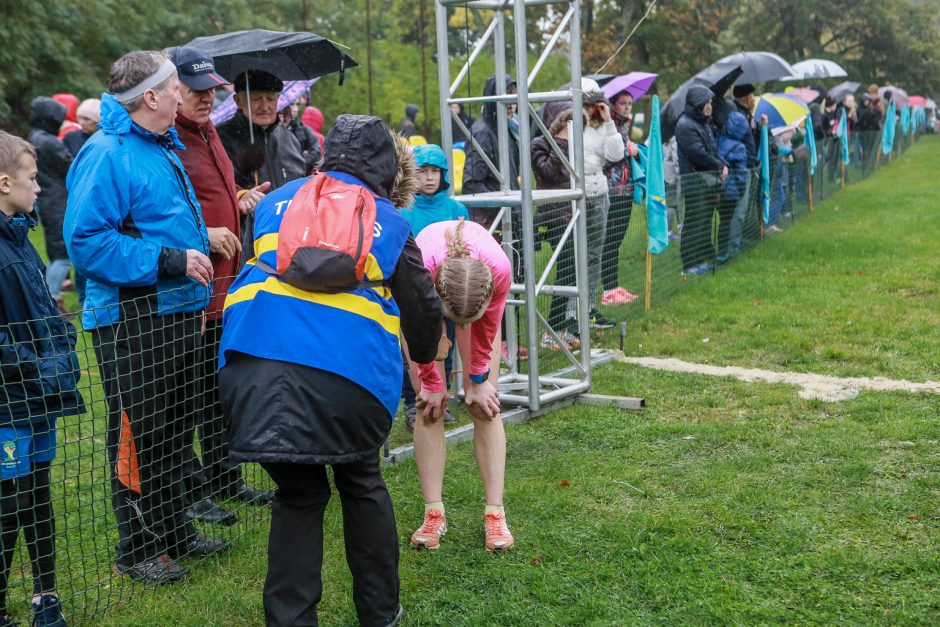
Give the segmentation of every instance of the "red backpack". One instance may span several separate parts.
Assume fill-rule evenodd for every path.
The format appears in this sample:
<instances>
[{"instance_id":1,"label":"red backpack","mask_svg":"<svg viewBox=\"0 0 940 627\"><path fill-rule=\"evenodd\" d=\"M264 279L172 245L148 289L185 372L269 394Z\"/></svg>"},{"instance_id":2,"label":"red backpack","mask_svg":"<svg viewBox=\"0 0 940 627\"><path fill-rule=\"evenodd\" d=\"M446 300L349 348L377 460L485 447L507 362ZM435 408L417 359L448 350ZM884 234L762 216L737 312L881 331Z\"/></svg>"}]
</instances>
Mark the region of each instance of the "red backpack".
<instances>
[{"instance_id":1,"label":"red backpack","mask_svg":"<svg viewBox=\"0 0 940 627\"><path fill-rule=\"evenodd\" d=\"M325 293L340 293L359 287L372 287L383 282L368 280L365 273L366 262L373 243L376 206L373 195L362 186L340 181L320 172L303 185L293 198L282 220L279 230L276 270L258 258L255 266L271 274L277 274L286 283L307 291Z\"/></svg>"}]
</instances>

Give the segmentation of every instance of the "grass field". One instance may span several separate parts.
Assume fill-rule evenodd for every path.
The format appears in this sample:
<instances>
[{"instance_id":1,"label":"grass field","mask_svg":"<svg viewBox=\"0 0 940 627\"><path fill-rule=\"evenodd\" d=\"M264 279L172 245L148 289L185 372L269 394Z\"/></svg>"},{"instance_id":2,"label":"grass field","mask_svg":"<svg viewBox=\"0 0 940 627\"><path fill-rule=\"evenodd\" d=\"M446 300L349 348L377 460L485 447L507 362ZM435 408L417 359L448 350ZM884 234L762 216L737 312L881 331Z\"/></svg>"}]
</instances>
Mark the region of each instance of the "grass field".
<instances>
[{"instance_id":1,"label":"grass field","mask_svg":"<svg viewBox=\"0 0 940 627\"><path fill-rule=\"evenodd\" d=\"M387 468L386 475L398 513L405 625L494 624L694 624L829 623L930 624L940 621L940 512L938 400L935 396L865 392L853 400L832 404L798 399L795 388L654 371L618 363L597 370L596 392L645 396L649 408L638 414L580 405L510 429L506 507L518 548L504 556L486 555L482 548L482 491L469 444L450 449L446 494L450 530L439 552L418 554L405 546L420 518L422 506L413 462ZM935 164L940 160L940 140L924 138L885 169L817 206L817 212L719 272L685 287L674 299L629 326L627 355L677 356L690 361L840 375L876 375L920 381L937 378L940 317ZM260 625L266 532L249 532L227 556L197 564L190 581L178 587L145 592L110 611L100 624ZM325 591L319 617L326 626L356 624L343 552L340 507L333 501L326 515Z\"/></svg>"}]
</instances>

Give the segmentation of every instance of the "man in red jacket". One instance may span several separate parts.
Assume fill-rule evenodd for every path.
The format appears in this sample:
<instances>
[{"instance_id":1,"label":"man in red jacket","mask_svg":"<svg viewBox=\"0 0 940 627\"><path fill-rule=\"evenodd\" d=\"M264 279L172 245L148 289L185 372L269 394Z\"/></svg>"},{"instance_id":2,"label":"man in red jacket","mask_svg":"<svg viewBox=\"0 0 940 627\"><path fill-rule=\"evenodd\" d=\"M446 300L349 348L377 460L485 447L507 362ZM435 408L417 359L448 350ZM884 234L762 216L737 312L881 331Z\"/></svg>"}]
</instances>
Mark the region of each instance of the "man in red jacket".
<instances>
[{"instance_id":1,"label":"man in red jacket","mask_svg":"<svg viewBox=\"0 0 940 627\"><path fill-rule=\"evenodd\" d=\"M212 502L211 497L236 498L250 503L263 504L271 502L271 493L248 486L241 476L240 467L228 460L228 427L218 398L217 367L217 352L221 329L222 309L227 292L237 273L241 243L240 218L254 207L269 187L269 182L246 191L236 188L233 168L210 117L216 87L228 82L215 72L212 56L198 48L183 45L168 51L179 72L181 101L176 118L176 130L186 149L178 152L193 185L207 226L214 277L212 298L207 309L204 348L205 355L204 414L197 422L202 446L202 473L199 472L199 461L192 454L188 471L192 501L191 516L206 522L234 524L235 514Z\"/></svg>"}]
</instances>

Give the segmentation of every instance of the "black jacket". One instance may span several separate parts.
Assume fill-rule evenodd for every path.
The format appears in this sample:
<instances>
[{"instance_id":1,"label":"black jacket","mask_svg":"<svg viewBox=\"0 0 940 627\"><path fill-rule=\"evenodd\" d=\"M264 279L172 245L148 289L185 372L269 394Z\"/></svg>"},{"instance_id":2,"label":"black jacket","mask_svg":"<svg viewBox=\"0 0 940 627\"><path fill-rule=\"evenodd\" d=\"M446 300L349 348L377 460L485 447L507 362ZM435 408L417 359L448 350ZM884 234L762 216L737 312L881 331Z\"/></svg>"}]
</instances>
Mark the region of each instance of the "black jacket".
<instances>
[{"instance_id":1,"label":"black jacket","mask_svg":"<svg viewBox=\"0 0 940 627\"><path fill-rule=\"evenodd\" d=\"M496 191L500 189L499 180L489 169L471 141L466 144L466 156L462 192L468 194ZM497 122L497 107L495 103L485 103L482 115L471 127L471 134L486 155L498 169L500 165L498 145ZM509 159L510 189L518 189L518 173L519 151L517 141L510 132ZM496 94L496 76L491 76L485 84L483 96L492 96ZM514 80L507 77L506 82L507 91L516 84Z\"/></svg>"},{"instance_id":2,"label":"black jacket","mask_svg":"<svg viewBox=\"0 0 940 627\"><path fill-rule=\"evenodd\" d=\"M859 132L867 132L878 131L881 126L881 121L882 117L880 109L875 106L868 105L859 107L857 113L858 119L855 126L855 130Z\"/></svg>"},{"instance_id":3,"label":"black jacket","mask_svg":"<svg viewBox=\"0 0 940 627\"><path fill-rule=\"evenodd\" d=\"M760 128L754 124L753 114L745 107L734 100L735 110L743 114L746 118L748 122L750 132L746 134L742 142L745 146L747 153L747 168L755 168L760 164L757 155L757 147L759 143Z\"/></svg>"},{"instance_id":4,"label":"black jacket","mask_svg":"<svg viewBox=\"0 0 940 627\"><path fill-rule=\"evenodd\" d=\"M40 218L44 230L47 255L50 260L68 259L63 234L63 224L68 195L65 183L66 176L74 156L57 136L66 114L65 106L48 97L38 97L32 101L31 110L29 141L37 150L38 183L41 189L37 199Z\"/></svg>"},{"instance_id":5,"label":"black jacket","mask_svg":"<svg viewBox=\"0 0 940 627\"><path fill-rule=\"evenodd\" d=\"M296 120L292 120L286 128L291 131L299 143L306 167L306 173L311 174L322 160L320 145L319 140L311 128L301 123Z\"/></svg>"},{"instance_id":6,"label":"black jacket","mask_svg":"<svg viewBox=\"0 0 940 627\"><path fill-rule=\"evenodd\" d=\"M254 125L254 144L251 143L248 118L239 110L236 115L216 128L228 156L234 167L236 184L243 189L250 189L261 183L270 182L272 191L286 183L306 175L307 169L300 143L291 131L277 123L264 127ZM255 183L255 171L258 176Z\"/></svg>"},{"instance_id":7,"label":"black jacket","mask_svg":"<svg viewBox=\"0 0 940 627\"><path fill-rule=\"evenodd\" d=\"M0 426L35 426L48 429L56 417L84 413L83 400L77 388L80 372L75 349L76 329L61 316L46 286L43 263L28 238L28 230L37 224L31 215L11 218L0 213L0 345Z\"/></svg>"},{"instance_id":8,"label":"black jacket","mask_svg":"<svg viewBox=\"0 0 940 627\"><path fill-rule=\"evenodd\" d=\"M680 175L698 171L719 171L727 165L720 155L715 138L707 117L703 111L704 106L713 99L713 94L708 88L698 85L692 85L687 94L684 113L679 118L676 129L679 167Z\"/></svg>"}]
</instances>

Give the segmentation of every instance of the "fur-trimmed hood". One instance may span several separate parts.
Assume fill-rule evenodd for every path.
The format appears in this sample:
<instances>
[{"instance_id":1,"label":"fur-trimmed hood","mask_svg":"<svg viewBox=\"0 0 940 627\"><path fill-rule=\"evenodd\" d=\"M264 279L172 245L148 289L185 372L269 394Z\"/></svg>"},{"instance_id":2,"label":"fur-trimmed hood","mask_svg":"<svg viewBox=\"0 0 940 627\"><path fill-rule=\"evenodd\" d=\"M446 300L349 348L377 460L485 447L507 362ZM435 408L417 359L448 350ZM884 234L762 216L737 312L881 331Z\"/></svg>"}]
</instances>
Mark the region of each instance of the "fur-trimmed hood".
<instances>
[{"instance_id":1,"label":"fur-trimmed hood","mask_svg":"<svg viewBox=\"0 0 940 627\"><path fill-rule=\"evenodd\" d=\"M325 147L325 160L321 170L344 172L358 178L367 184L373 192L389 200L398 208L410 206L418 186L414 159L406 139L388 129L383 120L375 116L344 114L337 118L326 138Z\"/></svg>"}]
</instances>

